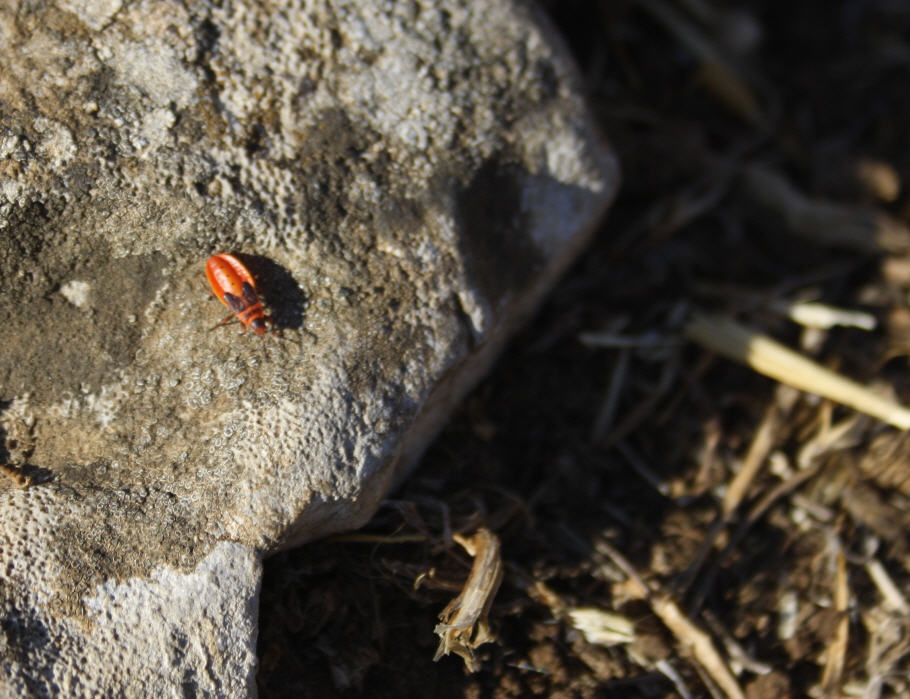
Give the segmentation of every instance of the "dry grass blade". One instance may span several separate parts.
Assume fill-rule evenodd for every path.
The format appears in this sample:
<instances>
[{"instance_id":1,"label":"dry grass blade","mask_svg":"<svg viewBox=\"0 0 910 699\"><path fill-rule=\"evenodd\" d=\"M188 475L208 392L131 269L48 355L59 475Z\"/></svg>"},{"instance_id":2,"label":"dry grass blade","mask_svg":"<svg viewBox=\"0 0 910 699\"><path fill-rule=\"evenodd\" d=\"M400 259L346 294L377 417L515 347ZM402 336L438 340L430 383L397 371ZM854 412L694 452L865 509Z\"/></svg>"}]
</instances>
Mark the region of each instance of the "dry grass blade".
<instances>
[{"instance_id":1,"label":"dry grass blade","mask_svg":"<svg viewBox=\"0 0 910 699\"><path fill-rule=\"evenodd\" d=\"M881 606L876 606L866 610L862 614L863 625L868 637L868 652L865 663L867 675L865 685L861 690L864 699L878 699L887 685L891 685L888 696L906 695L908 686L907 682L906 659L910 651L910 635L908 627L908 617L905 613L897 615Z\"/></svg>"},{"instance_id":2,"label":"dry grass blade","mask_svg":"<svg viewBox=\"0 0 910 699\"><path fill-rule=\"evenodd\" d=\"M689 691L682 676L678 673L670 662L666 659L660 659L655 664L655 668L665 676L675 687L681 699L691 699L693 695Z\"/></svg>"},{"instance_id":3,"label":"dry grass blade","mask_svg":"<svg viewBox=\"0 0 910 699\"><path fill-rule=\"evenodd\" d=\"M664 397L673 384L678 373L680 362L680 355L677 353L672 356L670 360L664 363L661 373L656 385L612 430L604 436L600 446L608 448L613 446L634 430L648 418L664 401Z\"/></svg>"},{"instance_id":4,"label":"dry grass blade","mask_svg":"<svg viewBox=\"0 0 910 699\"><path fill-rule=\"evenodd\" d=\"M761 662L750 656L740 643L736 640L718 617L706 608L700 615L714 634L722 643L730 659L730 663L734 670L738 667L758 675L770 673L773 669L771 665Z\"/></svg>"},{"instance_id":5,"label":"dry grass blade","mask_svg":"<svg viewBox=\"0 0 910 699\"><path fill-rule=\"evenodd\" d=\"M670 32L701 62L700 76L706 88L722 103L750 125L764 129L766 121L753 91L739 76L736 70L711 41L692 23L670 5L660 0L639 0L639 5L647 11Z\"/></svg>"},{"instance_id":6,"label":"dry grass blade","mask_svg":"<svg viewBox=\"0 0 910 699\"><path fill-rule=\"evenodd\" d=\"M698 315L686 325L685 334L688 339L714 352L744 364L758 372L790 386L848 406L904 430L910 429L910 409L877 394L857 383L833 372L764 335L739 324L730 319L717 316Z\"/></svg>"},{"instance_id":7,"label":"dry grass blade","mask_svg":"<svg viewBox=\"0 0 910 699\"><path fill-rule=\"evenodd\" d=\"M455 533L452 538L474 557L474 563L464 587L459 595L449 603L440 615L441 622L433 631L442 638L433 661L439 660L442 656L453 652L462 657L468 670L473 673L480 669L480 663L473 652L476 647L495 639L488 628L488 614L503 577L503 568L499 538L488 529L480 528L470 539Z\"/></svg>"},{"instance_id":8,"label":"dry grass blade","mask_svg":"<svg viewBox=\"0 0 910 699\"><path fill-rule=\"evenodd\" d=\"M898 435L883 433L875 438L863 454L859 464L862 471L882 488L898 490L905 495L910 496L910 471L906 466L910 458L910 435Z\"/></svg>"},{"instance_id":9,"label":"dry grass blade","mask_svg":"<svg viewBox=\"0 0 910 699\"><path fill-rule=\"evenodd\" d=\"M693 221L716 209L729 189L734 171L733 165L729 162L720 164L699 181L685 187L673 195L655 204L646 217L645 226L650 238L658 240L667 239Z\"/></svg>"},{"instance_id":10,"label":"dry grass blade","mask_svg":"<svg viewBox=\"0 0 910 699\"><path fill-rule=\"evenodd\" d=\"M797 323L809 328L828 329L837 326L858 328L869 331L874 330L877 324L874 316L866 312L843 309L816 302L780 302L773 304L773 309L781 312Z\"/></svg>"},{"instance_id":11,"label":"dry grass blade","mask_svg":"<svg viewBox=\"0 0 910 699\"><path fill-rule=\"evenodd\" d=\"M594 422L591 432L591 440L596 443L602 440L604 435L613 423L619 403L620 395L627 376L630 354L628 350L621 350L618 355L606 394Z\"/></svg>"},{"instance_id":12,"label":"dry grass blade","mask_svg":"<svg viewBox=\"0 0 910 699\"><path fill-rule=\"evenodd\" d=\"M639 336L632 336L609 332L587 332L579 334L579 340L588 347L627 350L631 349L671 347L677 345L676 341L667 339L656 333L649 333Z\"/></svg>"},{"instance_id":13,"label":"dry grass blade","mask_svg":"<svg viewBox=\"0 0 910 699\"><path fill-rule=\"evenodd\" d=\"M710 635L700 628L684 615L675 602L665 596L651 598L651 607L654 612L674 635L684 650L696 660L703 670L720 689L728 699L745 699L745 695L728 666L715 647Z\"/></svg>"},{"instance_id":14,"label":"dry grass blade","mask_svg":"<svg viewBox=\"0 0 910 699\"><path fill-rule=\"evenodd\" d=\"M904 224L880 211L854 206L848 206L811 198L799 191L782 176L766 167L754 166L745 169L744 178L746 192L761 205L778 213L792 232L800 236L822 243L867 252L905 252L910 244L910 232Z\"/></svg>"},{"instance_id":15,"label":"dry grass blade","mask_svg":"<svg viewBox=\"0 0 910 699\"><path fill-rule=\"evenodd\" d=\"M629 578L630 582L638 587L638 595L647 600L653 612L671 632L678 642L727 696L736 699L744 699L745 696L736 679L715 647L710 635L686 617L675 602L664 592L655 590L644 581L628 560L606 542L600 541L596 548L611 559Z\"/></svg>"},{"instance_id":16,"label":"dry grass blade","mask_svg":"<svg viewBox=\"0 0 910 699\"><path fill-rule=\"evenodd\" d=\"M732 516L744 498L750 486L756 477L779 436L779 428L791 409L798 394L789 387L780 385L776 393L776 399L767 410L763 419L755 433L741 468L731 481L722 502L720 514L706 534L690 564L679 578L679 588L686 591L698 574L721 533L732 520Z\"/></svg>"},{"instance_id":17,"label":"dry grass blade","mask_svg":"<svg viewBox=\"0 0 910 699\"><path fill-rule=\"evenodd\" d=\"M779 484L765 495L750 511L746 517L739 525L728 543L718 557L714 560L693 600L690 610L694 613L701 608L709 590L713 587L715 578L720 568L730 554L741 542L747 532L771 507L779 499L786 495L817 474L821 467L817 464L796 473L787 480Z\"/></svg>"},{"instance_id":18,"label":"dry grass blade","mask_svg":"<svg viewBox=\"0 0 910 699\"><path fill-rule=\"evenodd\" d=\"M569 609L567 613L573 627L583 634L588 643L609 647L615 645L630 643L635 640L635 631L634 624L624 616L594 607L575 607Z\"/></svg>"},{"instance_id":19,"label":"dry grass blade","mask_svg":"<svg viewBox=\"0 0 910 699\"><path fill-rule=\"evenodd\" d=\"M910 617L910 607L903 594L887 572L884 567L878 559L871 559L866 564L866 570L873 582L876 586L881 594L887 607L892 610L896 611L905 616Z\"/></svg>"},{"instance_id":20,"label":"dry grass blade","mask_svg":"<svg viewBox=\"0 0 910 699\"><path fill-rule=\"evenodd\" d=\"M525 573L512 569L511 573L530 597L548 607L554 618L567 621L575 629L582 633L588 643L607 647L634 642L636 637L634 622L622 615L596 607L576 607L568 604L542 581L533 579Z\"/></svg>"},{"instance_id":21,"label":"dry grass blade","mask_svg":"<svg viewBox=\"0 0 910 699\"><path fill-rule=\"evenodd\" d=\"M838 551L836 567L834 597L834 608L840 615L834 636L828 649L826 662L821 681L822 690L826 696L835 696L842 677L847 649L849 630L849 619L848 612L849 592L847 583L846 564L846 559L842 551Z\"/></svg>"},{"instance_id":22,"label":"dry grass blade","mask_svg":"<svg viewBox=\"0 0 910 699\"><path fill-rule=\"evenodd\" d=\"M651 608L673 634L684 649L686 649L727 696L736 699L745 697L735 678L716 649L709 635L689 620L672 600L664 596L651 598Z\"/></svg>"},{"instance_id":23,"label":"dry grass blade","mask_svg":"<svg viewBox=\"0 0 910 699\"><path fill-rule=\"evenodd\" d=\"M732 481L723 499L722 512L725 517L730 515L741 503L750 485L756 476L778 437L779 428L794 404L797 394L788 387L780 386L777 392L777 399L768 409L759 428L754 435L742 467Z\"/></svg>"}]
</instances>

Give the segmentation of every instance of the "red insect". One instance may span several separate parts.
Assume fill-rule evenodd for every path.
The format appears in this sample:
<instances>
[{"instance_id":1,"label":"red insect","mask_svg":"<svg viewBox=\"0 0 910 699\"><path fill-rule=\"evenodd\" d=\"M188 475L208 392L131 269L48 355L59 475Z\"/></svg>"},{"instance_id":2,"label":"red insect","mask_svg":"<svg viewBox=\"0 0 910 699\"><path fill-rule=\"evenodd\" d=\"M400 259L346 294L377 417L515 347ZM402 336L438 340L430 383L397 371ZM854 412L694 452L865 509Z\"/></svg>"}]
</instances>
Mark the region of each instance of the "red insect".
<instances>
[{"instance_id":1,"label":"red insect","mask_svg":"<svg viewBox=\"0 0 910 699\"><path fill-rule=\"evenodd\" d=\"M214 294L230 309L232 314L214 327L219 327L228 323L235 317L243 324L242 332L249 328L257 335L264 335L273 323L272 319L264 314L263 305L256 291L254 278L243 263L232 254L221 253L210 256L206 263L206 273ZM276 333L272 327L271 333Z\"/></svg>"}]
</instances>

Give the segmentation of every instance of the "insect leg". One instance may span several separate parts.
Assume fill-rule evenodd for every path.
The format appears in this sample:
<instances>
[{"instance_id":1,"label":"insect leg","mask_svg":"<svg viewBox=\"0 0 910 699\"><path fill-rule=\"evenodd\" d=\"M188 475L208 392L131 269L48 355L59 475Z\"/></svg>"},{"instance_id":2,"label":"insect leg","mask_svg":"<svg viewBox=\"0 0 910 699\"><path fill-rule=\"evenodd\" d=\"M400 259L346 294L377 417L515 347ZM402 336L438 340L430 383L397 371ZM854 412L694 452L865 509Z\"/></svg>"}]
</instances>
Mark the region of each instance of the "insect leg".
<instances>
[{"instance_id":1,"label":"insect leg","mask_svg":"<svg viewBox=\"0 0 910 699\"><path fill-rule=\"evenodd\" d=\"M234 322L240 322L234 314L228 316L214 326L208 329L213 330L222 326L230 324Z\"/></svg>"}]
</instances>

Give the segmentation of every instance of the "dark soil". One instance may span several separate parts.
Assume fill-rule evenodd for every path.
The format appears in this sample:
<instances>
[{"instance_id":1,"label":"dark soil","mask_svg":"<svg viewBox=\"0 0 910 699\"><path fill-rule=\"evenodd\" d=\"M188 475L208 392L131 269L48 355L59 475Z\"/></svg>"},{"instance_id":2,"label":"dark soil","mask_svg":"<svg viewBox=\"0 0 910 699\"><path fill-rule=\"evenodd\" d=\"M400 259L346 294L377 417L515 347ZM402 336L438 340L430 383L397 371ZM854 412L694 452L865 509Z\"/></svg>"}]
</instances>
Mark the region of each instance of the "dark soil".
<instances>
[{"instance_id":1,"label":"dark soil","mask_svg":"<svg viewBox=\"0 0 910 699\"><path fill-rule=\"evenodd\" d=\"M734 317L848 376L910 404L910 333L907 181L910 170L910 4L896 0L766 3L551 0L545 4L579 62L593 110L621 159L625 179L618 199L593 244L427 453L418 472L364 530L372 540L336 538L279 555L267 561L261 607L259 688L262 697L605 697L724 696L715 671L656 610L667 599L707 638L746 697L831 696L907 696L910 686L910 587L910 465L902 432L836 404L780 389L776 382L682 340L682 327L695 308ZM489 614L498 641L477 648L482 669L470 675L457 654L434 661L438 615L463 586L473 561L446 533L486 527L500 536L505 575ZM831 225L798 231L783 211L751 194L745 173L756 164L771 169L808 198L890 214L895 234L886 246L877 245L871 231L852 240L831 239ZM870 314L877 329L806 330L775 310L775 303L805 299ZM742 83L712 88L705 62L660 20L659 6L667 6L701 33ZM595 644L568 614L579 606L621 616L635 631L626 638ZM762 465L725 521L722 502L751 447ZM579 336L597 332L619 336L629 346L590 347ZM623 558L649 586L651 598L636 592ZM753 446L763 425L769 442ZM685 8L708 7L701 18ZM736 97L743 87L755 102Z\"/></svg>"}]
</instances>

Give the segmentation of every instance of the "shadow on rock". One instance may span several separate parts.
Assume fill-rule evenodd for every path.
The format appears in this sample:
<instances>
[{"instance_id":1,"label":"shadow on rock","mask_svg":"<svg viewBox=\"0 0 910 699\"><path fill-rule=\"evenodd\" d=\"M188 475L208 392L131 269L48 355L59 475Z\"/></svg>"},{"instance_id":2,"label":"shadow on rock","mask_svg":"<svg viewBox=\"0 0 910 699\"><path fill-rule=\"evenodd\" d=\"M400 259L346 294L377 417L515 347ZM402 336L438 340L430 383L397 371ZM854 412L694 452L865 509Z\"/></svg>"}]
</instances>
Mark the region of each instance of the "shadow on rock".
<instances>
[{"instance_id":1,"label":"shadow on rock","mask_svg":"<svg viewBox=\"0 0 910 699\"><path fill-rule=\"evenodd\" d=\"M289 271L272 260L263 256L235 253L236 257L246 266L257 282L257 291L271 313L276 329L298 329L303 327L307 302L307 298Z\"/></svg>"}]
</instances>

